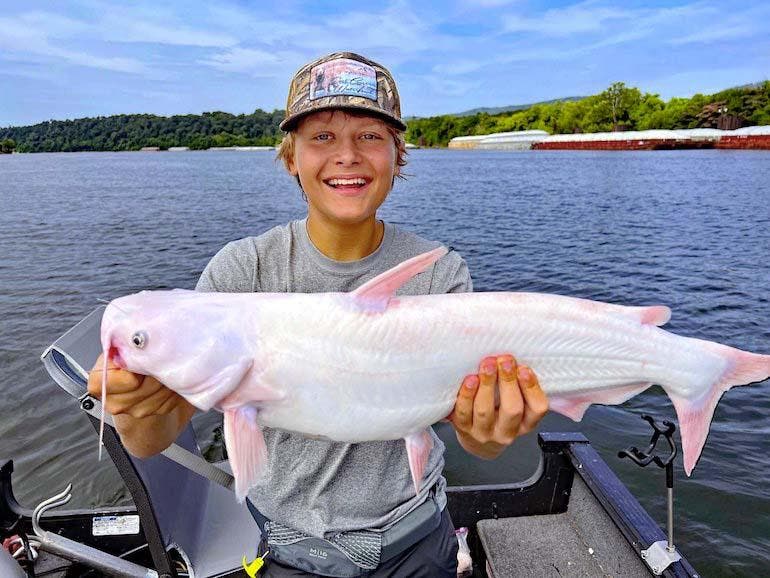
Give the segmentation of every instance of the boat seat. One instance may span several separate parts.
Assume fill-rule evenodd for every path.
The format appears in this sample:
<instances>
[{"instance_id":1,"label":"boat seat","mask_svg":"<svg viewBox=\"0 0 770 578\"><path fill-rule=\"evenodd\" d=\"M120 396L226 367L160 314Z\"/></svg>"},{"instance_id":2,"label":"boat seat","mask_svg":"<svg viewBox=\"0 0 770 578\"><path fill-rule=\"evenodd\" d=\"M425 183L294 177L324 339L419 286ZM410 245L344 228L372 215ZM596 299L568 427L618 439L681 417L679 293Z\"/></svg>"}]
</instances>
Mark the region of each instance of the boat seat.
<instances>
[{"instance_id":1,"label":"boat seat","mask_svg":"<svg viewBox=\"0 0 770 578\"><path fill-rule=\"evenodd\" d=\"M647 567L625 539L611 519L580 477L576 476L574 480L567 512L560 514L538 515L482 520L477 523L477 530L487 556L487 570L490 578L504 578L509 576L546 578L551 577L619 577L652 576Z\"/></svg>"},{"instance_id":2,"label":"boat seat","mask_svg":"<svg viewBox=\"0 0 770 578\"><path fill-rule=\"evenodd\" d=\"M192 571L190 575L199 578L228 575L240 569L243 555L250 560L255 556L260 534L257 524L244 504L238 504L232 491L194 472L163 455L142 459L130 455L121 444L114 428L105 425L105 447L127 485L141 518L142 527L158 573L174 575L172 554L175 550ZM100 307L55 341L42 355L44 365L56 383L78 400L97 430L100 403L87 395L87 370L92 367L101 350L99 336L101 319L104 307ZM201 456L193 428L189 425L175 443L196 456ZM229 471L226 463L218 465Z\"/></svg>"}]
</instances>

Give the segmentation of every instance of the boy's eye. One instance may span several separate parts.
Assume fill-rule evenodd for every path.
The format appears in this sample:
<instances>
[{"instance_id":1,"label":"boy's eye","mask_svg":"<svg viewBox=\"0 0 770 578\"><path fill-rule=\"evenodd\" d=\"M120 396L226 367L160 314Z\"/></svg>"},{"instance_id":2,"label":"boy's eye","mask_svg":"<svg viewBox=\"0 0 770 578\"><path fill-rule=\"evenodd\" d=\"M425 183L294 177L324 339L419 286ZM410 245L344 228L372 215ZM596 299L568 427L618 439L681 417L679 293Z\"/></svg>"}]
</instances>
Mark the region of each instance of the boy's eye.
<instances>
[{"instance_id":1,"label":"boy's eye","mask_svg":"<svg viewBox=\"0 0 770 578\"><path fill-rule=\"evenodd\" d=\"M364 133L361 137L365 140L378 140L382 138L379 134L375 133Z\"/></svg>"},{"instance_id":2,"label":"boy's eye","mask_svg":"<svg viewBox=\"0 0 770 578\"><path fill-rule=\"evenodd\" d=\"M331 139L332 138L330 134L326 133L321 133L315 137L316 140L321 141L327 141Z\"/></svg>"}]
</instances>

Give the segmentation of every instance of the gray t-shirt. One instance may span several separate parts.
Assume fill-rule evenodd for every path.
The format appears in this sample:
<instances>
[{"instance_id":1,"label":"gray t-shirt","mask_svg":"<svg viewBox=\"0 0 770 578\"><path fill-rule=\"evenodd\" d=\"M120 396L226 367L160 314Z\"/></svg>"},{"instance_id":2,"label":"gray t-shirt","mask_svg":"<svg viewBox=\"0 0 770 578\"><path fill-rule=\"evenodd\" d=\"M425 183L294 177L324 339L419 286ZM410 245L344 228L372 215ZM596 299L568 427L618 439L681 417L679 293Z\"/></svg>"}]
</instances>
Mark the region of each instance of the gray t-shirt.
<instances>
[{"instance_id":1,"label":"gray t-shirt","mask_svg":"<svg viewBox=\"0 0 770 578\"><path fill-rule=\"evenodd\" d=\"M432 431L434 446L425 469L426 475L419 495L415 496L403 440L366 442L354 444L312 439L287 431L263 428L269 457L266 475L248 496L267 518L317 537L342 531L386 528L425 500L432 486L436 485L436 497L441 509L446 505L445 481L442 475L444 445ZM381 245L374 253L358 261L340 262L327 258L313 245L307 233L305 219L274 228L257 237L248 237L228 244L212 258L200 277L196 289L200 291L236 292L347 292L407 259L440 245L386 223ZM417 275L398 290L399 295L459 292L472 291L472 283L466 264L456 252L451 251L428 269Z\"/></svg>"}]
</instances>

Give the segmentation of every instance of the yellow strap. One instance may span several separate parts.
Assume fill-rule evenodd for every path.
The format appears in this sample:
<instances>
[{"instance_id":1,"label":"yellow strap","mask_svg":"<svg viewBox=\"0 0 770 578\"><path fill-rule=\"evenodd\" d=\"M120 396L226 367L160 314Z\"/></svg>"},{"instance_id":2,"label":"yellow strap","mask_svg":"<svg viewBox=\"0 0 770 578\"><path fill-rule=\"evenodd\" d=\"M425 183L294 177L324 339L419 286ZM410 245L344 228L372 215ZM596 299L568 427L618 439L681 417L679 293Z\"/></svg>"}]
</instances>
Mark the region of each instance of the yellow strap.
<instances>
[{"instance_id":1,"label":"yellow strap","mask_svg":"<svg viewBox=\"0 0 770 578\"><path fill-rule=\"evenodd\" d=\"M255 578L257 574L264 564L264 559L270 553L267 550L262 556L254 559L251 563L247 563L247 559L245 554L242 559L242 564L244 569L250 578Z\"/></svg>"}]
</instances>

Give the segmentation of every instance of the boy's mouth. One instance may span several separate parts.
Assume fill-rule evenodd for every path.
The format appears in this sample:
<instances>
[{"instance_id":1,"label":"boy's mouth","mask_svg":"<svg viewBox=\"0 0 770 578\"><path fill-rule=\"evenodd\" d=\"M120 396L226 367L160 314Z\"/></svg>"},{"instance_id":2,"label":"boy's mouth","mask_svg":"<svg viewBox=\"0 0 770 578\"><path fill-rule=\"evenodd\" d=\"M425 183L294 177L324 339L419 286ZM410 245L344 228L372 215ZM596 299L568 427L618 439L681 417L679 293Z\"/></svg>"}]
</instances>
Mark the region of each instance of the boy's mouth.
<instances>
[{"instance_id":1,"label":"boy's mouth","mask_svg":"<svg viewBox=\"0 0 770 578\"><path fill-rule=\"evenodd\" d=\"M357 192L368 184L368 180L363 177L332 177L334 178L324 179L325 184L341 192Z\"/></svg>"}]
</instances>

